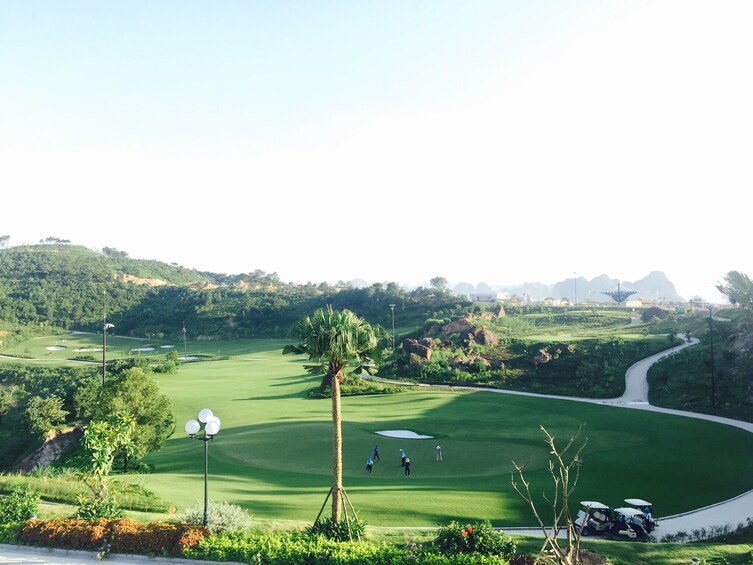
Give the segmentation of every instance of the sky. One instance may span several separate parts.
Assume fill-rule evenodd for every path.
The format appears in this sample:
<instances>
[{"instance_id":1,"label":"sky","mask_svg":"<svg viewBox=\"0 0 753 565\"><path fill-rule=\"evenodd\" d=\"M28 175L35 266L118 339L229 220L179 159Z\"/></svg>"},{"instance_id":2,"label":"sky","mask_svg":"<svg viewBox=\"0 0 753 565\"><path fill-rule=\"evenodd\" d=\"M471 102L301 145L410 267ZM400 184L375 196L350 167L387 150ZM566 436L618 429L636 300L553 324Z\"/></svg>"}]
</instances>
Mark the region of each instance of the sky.
<instances>
[{"instance_id":1,"label":"sky","mask_svg":"<svg viewBox=\"0 0 753 565\"><path fill-rule=\"evenodd\" d=\"M753 33L753 2L676 0L488 1L403 0L395 1L90 1L0 0L0 231L14 246L53 236L93 248L113 247L139 259L154 259L211 272L238 274L260 269L289 282L333 282L355 279L417 285L439 276L450 281L509 285L605 275L632 282L654 271L663 271L681 296L722 302L716 287L731 270L753 275L753 254L749 253L750 208L742 203L753 182Z\"/></svg>"}]
</instances>

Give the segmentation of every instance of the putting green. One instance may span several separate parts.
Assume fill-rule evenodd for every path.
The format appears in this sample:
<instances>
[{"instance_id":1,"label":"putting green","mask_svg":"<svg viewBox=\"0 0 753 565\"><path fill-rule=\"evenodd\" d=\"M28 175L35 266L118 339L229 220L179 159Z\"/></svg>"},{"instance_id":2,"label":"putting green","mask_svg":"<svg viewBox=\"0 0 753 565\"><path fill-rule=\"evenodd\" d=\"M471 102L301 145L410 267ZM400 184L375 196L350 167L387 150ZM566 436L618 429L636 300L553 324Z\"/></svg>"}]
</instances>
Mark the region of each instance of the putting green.
<instances>
[{"instance_id":1,"label":"putting green","mask_svg":"<svg viewBox=\"0 0 753 565\"><path fill-rule=\"evenodd\" d=\"M753 488L753 434L728 426L683 417L576 402L475 391L423 389L398 394L343 398L342 408L344 444L344 485L359 516L371 525L435 526L451 520L489 519L498 526L529 526L533 521L529 509L509 485L514 461L528 464L528 476L537 495L552 492L547 466L548 450L539 426L544 425L562 445L585 422L582 438L588 438L576 499L594 499L613 506L630 496L651 500L659 516L687 511L726 499ZM178 430L161 451L146 459L155 472L128 478L151 489L180 510L203 502L203 446L183 433L183 424L209 406L222 421L222 430L209 445L209 500L232 502L246 507L257 519L312 521L317 515L329 490L332 460L331 401L307 398L307 392L320 380L303 372L304 357L282 356L279 341L253 341L245 352L237 343L227 348L238 352L231 360L183 365L177 374L159 376L161 389L173 398ZM428 439L403 439L377 435L377 431L398 429L435 437ZM381 458L370 475L365 472L366 459L378 443ZM405 478L398 455L402 447L411 459L412 477ZM443 462L435 461L435 445L442 445Z\"/></svg>"}]
</instances>

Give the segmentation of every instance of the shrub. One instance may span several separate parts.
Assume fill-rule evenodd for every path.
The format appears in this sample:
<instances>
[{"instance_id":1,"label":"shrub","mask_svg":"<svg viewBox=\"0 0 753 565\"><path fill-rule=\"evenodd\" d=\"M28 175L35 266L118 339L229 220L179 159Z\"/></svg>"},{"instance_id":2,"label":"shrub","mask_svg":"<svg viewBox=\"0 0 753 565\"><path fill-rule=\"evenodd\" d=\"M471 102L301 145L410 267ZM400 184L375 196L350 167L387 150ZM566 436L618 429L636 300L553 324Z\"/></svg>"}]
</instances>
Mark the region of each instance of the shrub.
<instances>
[{"instance_id":1,"label":"shrub","mask_svg":"<svg viewBox=\"0 0 753 565\"><path fill-rule=\"evenodd\" d=\"M18 539L21 527L21 523L4 523L0 525L0 544L12 544L14 545L18 543Z\"/></svg>"},{"instance_id":2,"label":"shrub","mask_svg":"<svg viewBox=\"0 0 753 565\"><path fill-rule=\"evenodd\" d=\"M124 518L111 522L112 538L110 550L115 553L135 553L144 555L181 556L186 548L196 545L209 533L203 527L185 524L158 522L144 524L128 518Z\"/></svg>"},{"instance_id":3,"label":"shrub","mask_svg":"<svg viewBox=\"0 0 753 565\"><path fill-rule=\"evenodd\" d=\"M203 527L184 524L155 522L148 524L143 524L127 518L113 521L108 519L86 520L78 518L60 518L49 520L29 520L22 526L17 541L28 545L92 551L141 554L180 557L187 548L196 546L209 532Z\"/></svg>"},{"instance_id":4,"label":"shrub","mask_svg":"<svg viewBox=\"0 0 753 565\"><path fill-rule=\"evenodd\" d=\"M224 533L207 537L197 545L184 551L184 557L210 561L227 561L271 565L474 565L506 565L507 561L502 556L471 554L442 555L415 544L404 547L393 545L379 545L363 540L348 542L335 541L321 536L311 536L303 532L278 534L261 534L250 536Z\"/></svg>"},{"instance_id":5,"label":"shrub","mask_svg":"<svg viewBox=\"0 0 753 565\"><path fill-rule=\"evenodd\" d=\"M253 521L247 511L237 505L230 504L226 502L209 502L207 509L207 526L209 531L213 533L223 532L238 533L246 531L250 529ZM198 506L187 510L183 516L183 521L188 524L199 525L203 525L203 506Z\"/></svg>"},{"instance_id":6,"label":"shrub","mask_svg":"<svg viewBox=\"0 0 753 565\"><path fill-rule=\"evenodd\" d=\"M117 503L113 497L103 497L89 498L82 496L78 496L78 508L74 518L78 518L86 520L94 520L99 518L114 519L123 517L123 509Z\"/></svg>"},{"instance_id":7,"label":"shrub","mask_svg":"<svg viewBox=\"0 0 753 565\"><path fill-rule=\"evenodd\" d=\"M323 519L319 519L310 526L306 528L306 532L312 536L322 536L329 539L337 541L342 541L357 540L363 537L365 530L365 523L360 521L356 518L350 518L346 517L337 522L331 517Z\"/></svg>"},{"instance_id":8,"label":"shrub","mask_svg":"<svg viewBox=\"0 0 753 565\"><path fill-rule=\"evenodd\" d=\"M94 521L80 519L58 518L49 520L29 520L23 525L19 537L21 543L32 546L100 551L105 545L108 528L107 521L102 519Z\"/></svg>"},{"instance_id":9,"label":"shrub","mask_svg":"<svg viewBox=\"0 0 753 565\"><path fill-rule=\"evenodd\" d=\"M486 555L499 555L508 559L514 555L516 547L511 538L505 539L501 532L495 531L488 520L462 526L453 520L448 526L439 529L435 540L435 544L439 552L445 555L451 555L459 553L478 553Z\"/></svg>"},{"instance_id":10,"label":"shrub","mask_svg":"<svg viewBox=\"0 0 753 565\"><path fill-rule=\"evenodd\" d=\"M0 524L19 523L36 516L41 499L40 495L27 486L17 485L12 488L10 494L0 500Z\"/></svg>"},{"instance_id":11,"label":"shrub","mask_svg":"<svg viewBox=\"0 0 753 565\"><path fill-rule=\"evenodd\" d=\"M527 554L514 554L509 560L509 565L534 565L535 561L533 557Z\"/></svg>"}]
</instances>

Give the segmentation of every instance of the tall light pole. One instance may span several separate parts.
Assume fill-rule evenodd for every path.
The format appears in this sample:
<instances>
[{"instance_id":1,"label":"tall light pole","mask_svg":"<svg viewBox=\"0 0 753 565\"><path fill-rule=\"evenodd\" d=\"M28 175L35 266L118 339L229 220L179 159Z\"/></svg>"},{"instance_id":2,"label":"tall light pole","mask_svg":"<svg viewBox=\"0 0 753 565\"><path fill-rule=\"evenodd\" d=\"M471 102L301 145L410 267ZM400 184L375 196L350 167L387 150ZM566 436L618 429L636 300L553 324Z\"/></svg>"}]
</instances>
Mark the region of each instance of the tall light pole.
<instances>
[{"instance_id":1,"label":"tall light pole","mask_svg":"<svg viewBox=\"0 0 753 565\"><path fill-rule=\"evenodd\" d=\"M713 325L712 306L710 305L708 306L709 314L709 328L710 348L711 368L710 366L711 374L711 400L712 408L716 406L715 380L714 369L714 361L713 338Z\"/></svg>"},{"instance_id":2,"label":"tall light pole","mask_svg":"<svg viewBox=\"0 0 753 565\"><path fill-rule=\"evenodd\" d=\"M185 424L185 429L190 437L202 441L204 445L204 499L203 526L207 527L208 523L208 442L219 432L220 426L220 419L213 415L211 409L205 408L200 411L198 415L198 420L190 420ZM201 429L202 422L204 425L203 436L196 435Z\"/></svg>"},{"instance_id":3,"label":"tall light pole","mask_svg":"<svg viewBox=\"0 0 753 565\"><path fill-rule=\"evenodd\" d=\"M394 352L395 346L395 304L389 304L390 310L391 308L392 324L392 348Z\"/></svg>"},{"instance_id":4,"label":"tall light pole","mask_svg":"<svg viewBox=\"0 0 753 565\"><path fill-rule=\"evenodd\" d=\"M578 303L577 292L577 281L576 272L573 272L574 286L574 297L575 305L577 308Z\"/></svg>"},{"instance_id":5,"label":"tall light pole","mask_svg":"<svg viewBox=\"0 0 753 565\"><path fill-rule=\"evenodd\" d=\"M106 338L108 329L116 327L112 324L105 322L103 326L102 339L102 386L105 387L106 373Z\"/></svg>"}]
</instances>

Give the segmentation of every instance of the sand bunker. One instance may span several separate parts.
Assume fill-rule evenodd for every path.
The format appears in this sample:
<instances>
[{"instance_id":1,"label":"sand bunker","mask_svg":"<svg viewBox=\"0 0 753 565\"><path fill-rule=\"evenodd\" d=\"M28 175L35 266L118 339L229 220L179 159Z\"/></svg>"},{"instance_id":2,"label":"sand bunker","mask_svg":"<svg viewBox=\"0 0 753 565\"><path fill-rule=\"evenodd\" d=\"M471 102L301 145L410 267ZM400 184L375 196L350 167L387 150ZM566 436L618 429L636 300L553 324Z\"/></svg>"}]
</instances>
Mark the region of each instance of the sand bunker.
<instances>
[{"instance_id":1,"label":"sand bunker","mask_svg":"<svg viewBox=\"0 0 753 565\"><path fill-rule=\"evenodd\" d=\"M179 360L185 361L189 361L198 360L199 358L200 357L192 356L187 356L185 357L179 357Z\"/></svg>"},{"instance_id":2,"label":"sand bunker","mask_svg":"<svg viewBox=\"0 0 753 565\"><path fill-rule=\"evenodd\" d=\"M165 349L174 348L174 345L161 345L160 348Z\"/></svg>"},{"instance_id":3,"label":"sand bunker","mask_svg":"<svg viewBox=\"0 0 753 565\"><path fill-rule=\"evenodd\" d=\"M415 434L417 433L407 430L386 430L384 431L378 431L374 433L384 436L393 437L407 439L430 439L434 436Z\"/></svg>"},{"instance_id":4,"label":"sand bunker","mask_svg":"<svg viewBox=\"0 0 753 565\"><path fill-rule=\"evenodd\" d=\"M73 350L76 352L82 352L86 353L95 352L101 352L103 348L78 348Z\"/></svg>"},{"instance_id":5,"label":"sand bunker","mask_svg":"<svg viewBox=\"0 0 753 565\"><path fill-rule=\"evenodd\" d=\"M50 346L45 349L52 351L57 351L64 350L67 348L64 346L60 346L56 345L54 346Z\"/></svg>"},{"instance_id":6,"label":"sand bunker","mask_svg":"<svg viewBox=\"0 0 753 565\"><path fill-rule=\"evenodd\" d=\"M156 349L152 347L142 347L144 348L139 348L131 349L131 351L142 352L146 352L153 351Z\"/></svg>"}]
</instances>

